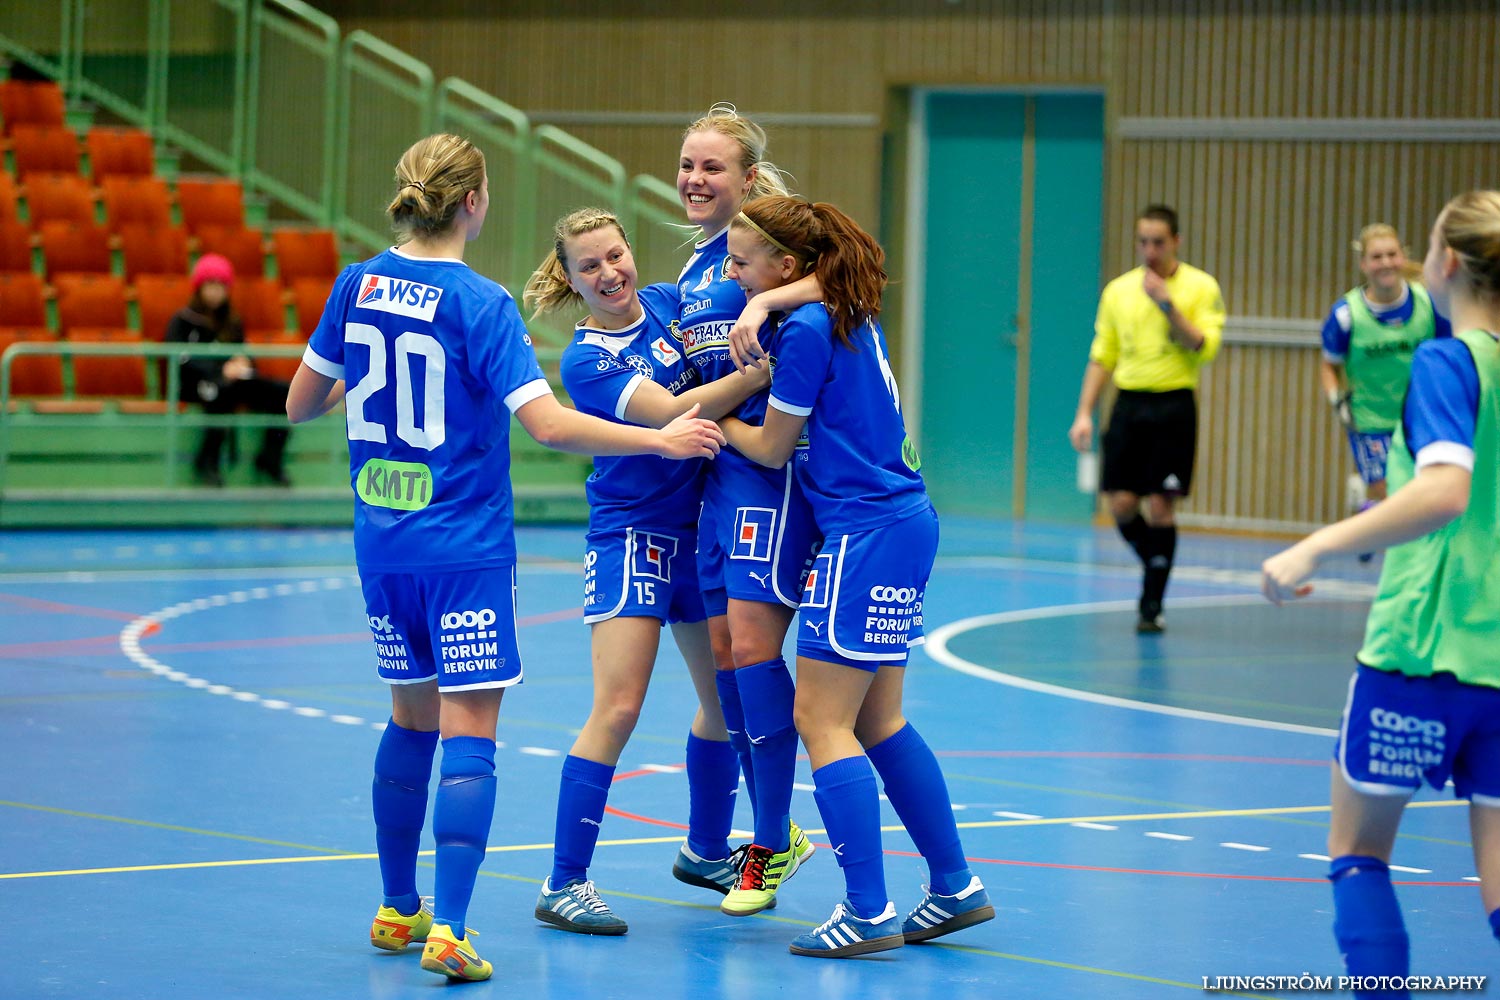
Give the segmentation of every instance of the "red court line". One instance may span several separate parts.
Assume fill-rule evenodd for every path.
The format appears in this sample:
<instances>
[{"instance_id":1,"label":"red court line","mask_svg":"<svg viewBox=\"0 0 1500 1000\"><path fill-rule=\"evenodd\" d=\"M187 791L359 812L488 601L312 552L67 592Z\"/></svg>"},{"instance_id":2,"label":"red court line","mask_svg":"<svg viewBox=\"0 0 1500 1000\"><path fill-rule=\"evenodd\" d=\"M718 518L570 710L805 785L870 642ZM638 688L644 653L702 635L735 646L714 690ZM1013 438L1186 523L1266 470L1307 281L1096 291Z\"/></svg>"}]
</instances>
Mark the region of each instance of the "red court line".
<instances>
[{"instance_id":1,"label":"red court line","mask_svg":"<svg viewBox=\"0 0 1500 1000\"><path fill-rule=\"evenodd\" d=\"M59 614L67 614L91 617L101 617L115 620L132 621L141 616L137 613L48 601L9 594L0 593L0 602L35 611Z\"/></svg>"}]
</instances>

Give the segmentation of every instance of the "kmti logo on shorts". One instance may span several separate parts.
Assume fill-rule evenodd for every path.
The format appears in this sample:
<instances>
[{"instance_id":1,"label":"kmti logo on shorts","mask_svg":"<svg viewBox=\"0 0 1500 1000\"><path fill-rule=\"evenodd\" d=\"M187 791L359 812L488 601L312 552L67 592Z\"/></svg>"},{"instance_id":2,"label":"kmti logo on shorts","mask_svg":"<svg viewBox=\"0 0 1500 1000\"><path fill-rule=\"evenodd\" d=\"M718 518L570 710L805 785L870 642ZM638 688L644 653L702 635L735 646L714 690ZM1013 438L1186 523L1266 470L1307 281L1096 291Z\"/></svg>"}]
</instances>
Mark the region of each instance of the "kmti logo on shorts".
<instances>
[{"instance_id":1,"label":"kmti logo on shorts","mask_svg":"<svg viewBox=\"0 0 1500 1000\"><path fill-rule=\"evenodd\" d=\"M366 308L419 319L431 322L443 292L441 288L416 282L374 274L367 274L355 304L356 308Z\"/></svg>"},{"instance_id":2,"label":"kmti logo on shorts","mask_svg":"<svg viewBox=\"0 0 1500 1000\"><path fill-rule=\"evenodd\" d=\"M420 510L429 505L432 495L432 473L426 465L419 463L400 462L371 458L361 468L355 481L355 489L360 498L367 504L399 510Z\"/></svg>"}]
</instances>

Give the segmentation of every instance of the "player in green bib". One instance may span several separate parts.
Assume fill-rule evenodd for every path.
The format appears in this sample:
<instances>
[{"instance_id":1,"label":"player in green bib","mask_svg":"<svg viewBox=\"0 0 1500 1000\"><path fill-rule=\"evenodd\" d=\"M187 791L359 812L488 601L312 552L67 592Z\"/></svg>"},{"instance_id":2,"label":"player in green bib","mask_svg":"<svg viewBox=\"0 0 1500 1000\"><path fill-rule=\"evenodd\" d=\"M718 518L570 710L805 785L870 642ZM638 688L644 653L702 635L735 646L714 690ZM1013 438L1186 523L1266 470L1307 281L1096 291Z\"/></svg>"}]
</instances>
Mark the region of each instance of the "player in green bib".
<instances>
[{"instance_id":1,"label":"player in green bib","mask_svg":"<svg viewBox=\"0 0 1500 1000\"><path fill-rule=\"evenodd\" d=\"M1500 939L1500 589L1500 191L1473 191L1451 200L1434 225L1422 276L1437 308L1450 317L1457 335L1422 344L1414 351L1409 386L1394 432L1388 471L1391 493L1387 501L1320 530L1263 563L1263 592L1275 604L1312 591L1306 582L1325 556L1389 548L1347 701L1333 765L1329 843L1335 910L1334 933L1351 977L1397 977L1410 972L1409 942L1388 869L1404 806L1424 781L1441 790L1451 778L1457 796L1470 800L1472 836L1482 902L1495 936ZM1360 997L1406 997L1405 987L1355 992Z\"/></svg>"},{"instance_id":2,"label":"player in green bib","mask_svg":"<svg viewBox=\"0 0 1500 1000\"><path fill-rule=\"evenodd\" d=\"M1434 309L1428 292L1413 280L1420 275L1420 268L1410 263L1396 229L1383 222L1366 225L1353 245L1360 255L1359 267L1365 283L1349 291L1332 306L1322 328L1321 388L1345 427L1360 479L1350 487L1362 490L1365 506L1386 498L1386 461L1408 383L1413 355L1420 342L1452 334L1447 320Z\"/></svg>"}]
</instances>

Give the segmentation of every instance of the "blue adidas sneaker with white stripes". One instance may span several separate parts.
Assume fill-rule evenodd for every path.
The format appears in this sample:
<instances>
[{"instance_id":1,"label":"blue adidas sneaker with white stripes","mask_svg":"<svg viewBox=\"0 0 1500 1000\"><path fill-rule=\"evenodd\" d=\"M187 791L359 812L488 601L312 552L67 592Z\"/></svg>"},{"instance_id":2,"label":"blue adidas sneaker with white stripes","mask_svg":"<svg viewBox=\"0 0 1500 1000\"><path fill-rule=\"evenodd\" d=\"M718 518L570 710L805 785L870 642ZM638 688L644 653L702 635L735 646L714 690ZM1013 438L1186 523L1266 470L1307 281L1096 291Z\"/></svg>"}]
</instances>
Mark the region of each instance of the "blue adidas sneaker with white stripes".
<instances>
[{"instance_id":1,"label":"blue adidas sneaker with white stripes","mask_svg":"<svg viewBox=\"0 0 1500 1000\"><path fill-rule=\"evenodd\" d=\"M837 905L829 919L813 930L794 939L790 946L791 953L806 956L830 958L850 957L900 948L905 943L894 903L888 903L884 911L874 918L867 920L856 916L847 899Z\"/></svg>"},{"instance_id":2,"label":"blue adidas sneaker with white stripes","mask_svg":"<svg viewBox=\"0 0 1500 1000\"><path fill-rule=\"evenodd\" d=\"M902 932L906 943L924 942L991 919L996 915L979 877L974 876L967 887L953 895L937 894L929 888L922 902L911 912L903 923Z\"/></svg>"},{"instance_id":3,"label":"blue adidas sneaker with white stripes","mask_svg":"<svg viewBox=\"0 0 1500 1000\"><path fill-rule=\"evenodd\" d=\"M591 880L574 879L558 889L552 890L549 877L544 882L533 914L538 920L571 932L598 935L624 935L628 929L627 922L613 913L600 896Z\"/></svg>"}]
</instances>

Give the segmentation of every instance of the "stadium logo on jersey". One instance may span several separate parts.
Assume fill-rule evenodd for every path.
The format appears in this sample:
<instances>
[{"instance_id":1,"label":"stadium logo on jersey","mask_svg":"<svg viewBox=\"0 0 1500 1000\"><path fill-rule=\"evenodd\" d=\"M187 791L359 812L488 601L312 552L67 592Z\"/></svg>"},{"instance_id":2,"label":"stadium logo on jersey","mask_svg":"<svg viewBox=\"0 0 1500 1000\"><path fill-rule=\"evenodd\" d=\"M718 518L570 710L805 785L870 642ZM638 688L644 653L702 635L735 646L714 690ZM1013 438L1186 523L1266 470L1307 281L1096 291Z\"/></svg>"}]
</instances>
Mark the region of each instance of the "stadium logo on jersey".
<instances>
[{"instance_id":1,"label":"stadium logo on jersey","mask_svg":"<svg viewBox=\"0 0 1500 1000\"><path fill-rule=\"evenodd\" d=\"M740 507L737 511L733 545L729 557L735 559L770 562L776 527L777 512L774 508Z\"/></svg>"},{"instance_id":2,"label":"stadium logo on jersey","mask_svg":"<svg viewBox=\"0 0 1500 1000\"><path fill-rule=\"evenodd\" d=\"M821 553L815 558L812 569L808 573L804 586L802 607L816 609L829 607L832 578L832 553Z\"/></svg>"},{"instance_id":3,"label":"stadium logo on jersey","mask_svg":"<svg viewBox=\"0 0 1500 1000\"><path fill-rule=\"evenodd\" d=\"M645 357L637 355L628 355L626 360L632 368L648 379L653 377L654 371L650 363Z\"/></svg>"},{"instance_id":4,"label":"stadium logo on jersey","mask_svg":"<svg viewBox=\"0 0 1500 1000\"><path fill-rule=\"evenodd\" d=\"M644 532L634 532L632 576L638 578L648 578L670 583L670 566L672 558L676 555L678 541L675 537Z\"/></svg>"},{"instance_id":5,"label":"stadium logo on jersey","mask_svg":"<svg viewBox=\"0 0 1500 1000\"><path fill-rule=\"evenodd\" d=\"M651 344L651 352L661 364L668 366L678 363L681 359L679 352L663 337L657 337Z\"/></svg>"},{"instance_id":6,"label":"stadium logo on jersey","mask_svg":"<svg viewBox=\"0 0 1500 1000\"><path fill-rule=\"evenodd\" d=\"M355 303L356 307L376 310L431 322L443 293L443 289L413 281L398 279L369 273Z\"/></svg>"},{"instance_id":7,"label":"stadium logo on jersey","mask_svg":"<svg viewBox=\"0 0 1500 1000\"><path fill-rule=\"evenodd\" d=\"M711 265L703 271L699 282L693 289L693 291L702 291L706 289L714 282L716 267Z\"/></svg>"}]
</instances>

